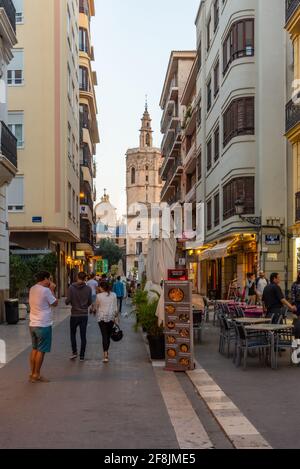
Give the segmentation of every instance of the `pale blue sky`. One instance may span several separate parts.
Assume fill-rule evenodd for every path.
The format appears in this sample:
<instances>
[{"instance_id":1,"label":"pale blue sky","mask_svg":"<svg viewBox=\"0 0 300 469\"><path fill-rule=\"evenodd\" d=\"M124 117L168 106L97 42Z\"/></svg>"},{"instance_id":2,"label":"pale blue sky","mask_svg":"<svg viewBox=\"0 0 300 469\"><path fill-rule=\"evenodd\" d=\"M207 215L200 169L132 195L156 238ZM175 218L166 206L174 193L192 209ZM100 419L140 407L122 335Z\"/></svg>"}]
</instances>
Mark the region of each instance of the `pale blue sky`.
<instances>
[{"instance_id":1,"label":"pale blue sky","mask_svg":"<svg viewBox=\"0 0 300 469\"><path fill-rule=\"evenodd\" d=\"M97 98L98 102L101 145L98 145L97 156L98 175L97 180L97 201L102 196L104 188L108 189L112 204L118 208L119 214L124 213L126 205L125 180L125 154L127 149L139 146L139 136L140 120L144 110L145 97L147 93L149 110L153 121L154 145L159 147L161 142L160 125L161 113L159 101L171 50L192 50L196 48L196 32L194 23L200 0L95 0L96 8L96 16L92 22L93 43L95 48L95 61L93 66L98 76Z\"/></svg>"}]
</instances>

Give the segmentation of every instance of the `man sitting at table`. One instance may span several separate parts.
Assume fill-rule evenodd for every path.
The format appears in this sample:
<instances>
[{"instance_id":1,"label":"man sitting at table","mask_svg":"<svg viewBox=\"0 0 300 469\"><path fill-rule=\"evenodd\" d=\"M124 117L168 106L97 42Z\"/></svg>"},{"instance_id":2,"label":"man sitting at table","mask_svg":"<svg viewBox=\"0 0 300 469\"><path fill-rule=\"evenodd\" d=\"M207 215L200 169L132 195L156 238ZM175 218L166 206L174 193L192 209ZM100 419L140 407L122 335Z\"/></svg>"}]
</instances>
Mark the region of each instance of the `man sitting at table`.
<instances>
[{"instance_id":1,"label":"man sitting at table","mask_svg":"<svg viewBox=\"0 0 300 469\"><path fill-rule=\"evenodd\" d=\"M270 277L270 284L266 286L263 292L262 300L264 305L264 307L267 312L267 317L272 317L272 323L276 324L284 311L284 307L287 307L291 312L296 312L297 308L293 306L285 299L282 291L280 285L280 277L278 273L272 273Z\"/></svg>"}]
</instances>

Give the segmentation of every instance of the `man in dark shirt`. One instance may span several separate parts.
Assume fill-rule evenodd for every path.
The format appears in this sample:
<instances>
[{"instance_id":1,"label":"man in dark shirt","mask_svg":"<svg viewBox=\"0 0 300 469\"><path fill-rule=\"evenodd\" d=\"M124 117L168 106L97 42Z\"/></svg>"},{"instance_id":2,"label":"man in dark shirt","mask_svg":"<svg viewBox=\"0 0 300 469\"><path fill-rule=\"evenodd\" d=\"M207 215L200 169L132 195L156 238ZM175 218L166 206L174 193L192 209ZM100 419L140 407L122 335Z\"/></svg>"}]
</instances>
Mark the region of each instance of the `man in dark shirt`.
<instances>
[{"instance_id":1,"label":"man in dark shirt","mask_svg":"<svg viewBox=\"0 0 300 469\"><path fill-rule=\"evenodd\" d=\"M265 308L267 312L267 317L273 317L272 323L277 323L279 318L282 313L282 309L285 305L290 311L295 312L296 307L291 305L284 297L283 293L279 285L280 283L280 277L278 273L272 273L270 279L270 284L265 287L263 294L262 300L264 304Z\"/></svg>"}]
</instances>

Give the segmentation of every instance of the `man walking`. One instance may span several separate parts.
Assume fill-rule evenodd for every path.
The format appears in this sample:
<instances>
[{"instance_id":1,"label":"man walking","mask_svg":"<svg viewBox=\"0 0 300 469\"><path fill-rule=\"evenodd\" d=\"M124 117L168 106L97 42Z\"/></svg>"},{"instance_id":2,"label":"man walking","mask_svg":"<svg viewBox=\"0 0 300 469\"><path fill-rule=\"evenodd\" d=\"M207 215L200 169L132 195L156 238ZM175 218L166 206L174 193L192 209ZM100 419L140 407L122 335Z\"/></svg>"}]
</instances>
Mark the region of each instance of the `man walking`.
<instances>
[{"instance_id":1,"label":"man walking","mask_svg":"<svg viewBox=\"0 0 300 469\"><path fill-rule=\"evenodd\" d=\"M277 323L279 319L283 312L283 307L285 306L291 311L295 313L297 309L296 306L292 306L284 297L283 293L280 287L280 277L278 273L272 273L270 277L270 284L265 287L263 293L262 300L267 311L267 317L273 317L272 322L273 324Z\"/></svg>"},{"instance_id":2,"label":"man walking","mask_svg":"<svg viewBox=\"0 0 300 469\"><path fill-rule=\"evenodd\" d=\"M52 334L53 316L51 307L56 307L58 302L50 288L55 286L50 281L51 276L49 272L41 272L36 275L37 284L30 289L29 295L30 315L30 329L32 340L32 350L30 358L31 374L29 378L31 383L41 382L48 383L49 380L41 376L40 372L44 359L46 353L50 353L52 341Z\"/></svg>"},{"instance_id":3,"label":"man walking","mask_svg":"<svg viewBox=\"0 0 300 469\"><path fill-rule=\"evenodd\" d=\"M122 313L122 307L123 299L125 295L125 290L123 282L121 281L121 277L119 276L118 275L117 280L114 284L113 288L113 292L116 294L118 303L118 311L121 316Z\"/></svg>"},{"instance_id":4,"label":"man walking","mask_svg":"<svg viewBox=\"0 0 300 469\"><path fill-rule=\"evenodd\" d=\"M78 275L78 281L70 286L66 301L66 305L72 305L70 324L70 329L72 352L71 360L75 360L78 356L77 349L76 334L78 326L80 328L81 344L80 357L80 361L84 361L87 341L86 336L88 320L88 312L89 308L92 304L92 289L86 285L87 274L81 271Z\"/></svg>"}]
</instances>

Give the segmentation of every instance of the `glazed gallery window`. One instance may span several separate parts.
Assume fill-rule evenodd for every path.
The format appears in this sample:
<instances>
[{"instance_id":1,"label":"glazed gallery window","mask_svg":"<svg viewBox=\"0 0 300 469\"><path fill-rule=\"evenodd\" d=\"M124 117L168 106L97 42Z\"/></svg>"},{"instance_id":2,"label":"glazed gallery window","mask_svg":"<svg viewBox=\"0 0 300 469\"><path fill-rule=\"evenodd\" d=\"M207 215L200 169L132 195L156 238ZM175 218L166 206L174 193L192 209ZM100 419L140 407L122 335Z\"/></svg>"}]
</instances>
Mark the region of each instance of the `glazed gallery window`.
<instances>
[{"instance_id":1,"label":"glazed gallery window","mask_svg":"<svg viewBox=\"0 0 300 469\"><path fill-rule=\"evenodd\" d=\"M7 192L8 211L15 211L15 212L24 210L24 176L16 176L16 177L12 179L12 181L8 187Z\"/></svg>"},{"instance_id":2,"label":"glazed gallery window","mask_svg":"<svg viewBox=\"0 0 300 469\"><path fill-rule=\"evenodd\" d=\"M87 68L85 67L79 67L79 82L80 90L88 92L90 91L89 78L89 73Z\"/></svg>"},{"instance_id":3,"label":"glazed gallery window","mask_svg":"<svg viewBox=\"0 0 300 469\"><path fill-rule=\"evenodd\" d=\"M241 178L235 178L233 179L223 187L223 219L226 220L235 215L235 205L237 200L243 201L244 207L244 214L254 214L255 210L255 177L243 177Z\"/></svg>"},{"instance_id":4,"label":"glazed gallery window","mask_svg":"<svg viewBox=\"0 0 300 469\"><path fill-rule=\"evenodd\" d=\"M23 49L16 49L14 50L13 51L13 58L9 64L8 66L7 77L7 81L8 85L22 85L23 83L24 65L24 53Z\"/></svg>"},{"instance_id":5,"label":"glazed gallery window","mask_svg":"<svg viewBox=\"0 0 300 469\"><path fill-rule=\"evenodd\" d=\"M10 130L14 135L17 139L17 144L18 148L23 148L24 146L24 116L23 112L9 112L8 115L8 126Z\"/></svg>"},{"instance_id":6,"label":"glazed gallery window","mask_svg":"<svg viewBox=\"0 0 300 469\"><path fill-rule=\"evenodd\" d=\"M80 51L87 53L89 53L89 39L87 30L83 28L80 28L79 31L79 47Z\"/></svg>"},{"instance_id":7,"label":"glazed gallery window","mask_svg":"<svg viewBox=\"0 0 300 469\"><path fill-rule=\"evenodd\" d=\"M15 7L16 11L16 23L23 23L24 16L23 1L24 0L13 0L13 3Z\"/></svg>"},{"instance_id":8,"label":"glazed gallery window","mask_svg":"<svg viewBox=\"0 0 300 469\"><path fill-rule=\"evenodd\" d=\"M231 28L223 45L223 73L225 74L229 67L232 62L237 59L242 57L253 56L254 54L254 19L246 19L234 23Z\"/></svg>"},{"instance_id":9,"label":"glazed gallery window","mask_svg":"<svg viewBox=\"0 0 300 469\"><path fill-rule=\"evenodd\" d=\"M233 137L244 135L254 135L255 132L254 97L244 97L232 101L226 110L223 116L223 127L224 131L223 140L223 145L224 147L230 142Z\"/></svg>"}]
</instances>

